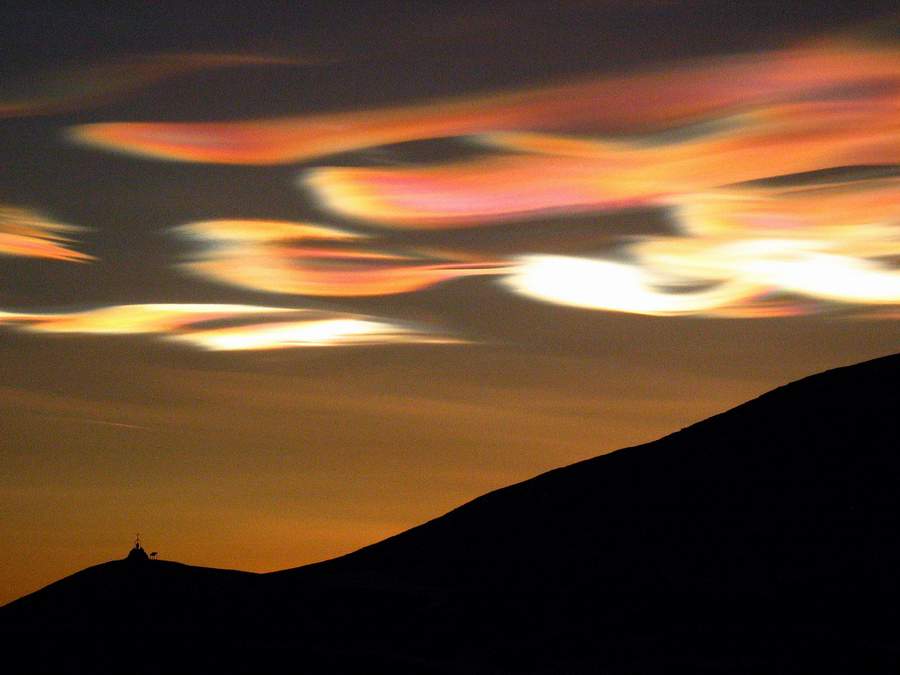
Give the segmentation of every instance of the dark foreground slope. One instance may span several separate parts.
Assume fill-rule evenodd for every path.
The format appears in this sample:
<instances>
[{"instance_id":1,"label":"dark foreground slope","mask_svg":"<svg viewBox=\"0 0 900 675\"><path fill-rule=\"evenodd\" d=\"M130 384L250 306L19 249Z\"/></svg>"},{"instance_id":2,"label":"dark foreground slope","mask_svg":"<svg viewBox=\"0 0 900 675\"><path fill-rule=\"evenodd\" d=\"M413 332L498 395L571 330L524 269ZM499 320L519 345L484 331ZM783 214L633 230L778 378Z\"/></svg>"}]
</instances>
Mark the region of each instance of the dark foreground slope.
<instances>
[{"instance_id":1,"label":"dark foreground slope","mask_svg":"<svg viewBox=\"0 0 900 675\"><path fill-rule=\"evenodd\" d=\"M777 389L743 405L654 442L590 459L486 495L436 520L339 559L279 574L301 578L319 572L383 581L403 581L444 588L531 588L539 578L541 586L590 587L623 591L714 591L739 589L756 592L784 588L900 591L900 552L886 548L900 533L900 354L816 375Z\"/></svg>"},{"instance_id":2,"label":"dark foreground slope","mask_svg":"<svg viewBox=\"0 0 900 675\"><path fill-rule=\"evenodd\" d=\"M116 562L91 568L0 609L6 655L28 659L16 672L236 672L443 673L664 673L850 673L900 673L900 546L900 465L896 387L900 374L900 355L808 377L658 441L592 459L489 494L420 527L333 561L267 575L253 575L154 562Z\"/></svg>"}]
</instances>

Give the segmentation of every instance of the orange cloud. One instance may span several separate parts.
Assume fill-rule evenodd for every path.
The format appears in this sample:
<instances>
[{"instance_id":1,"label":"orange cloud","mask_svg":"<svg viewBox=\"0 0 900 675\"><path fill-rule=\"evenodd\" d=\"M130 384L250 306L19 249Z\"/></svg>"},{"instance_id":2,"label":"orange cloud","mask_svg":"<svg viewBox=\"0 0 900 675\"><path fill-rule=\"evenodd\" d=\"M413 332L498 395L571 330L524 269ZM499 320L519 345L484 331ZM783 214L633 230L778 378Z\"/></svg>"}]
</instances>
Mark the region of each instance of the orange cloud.
<instances>
[{"instance_id":1,"label":"orange cloud","mask_svg":"<svg viewBox=\"0 0 900 675\"><path fill-rule=\"evenodd\" d=\"M900 303L897 268L898 179L888 178L811 186L800 174L867 165L900 166L900 49L821 43L767 53L711 58L612 77L392 108L244 122L171 124L135 123L89 125L72 130L75 138L92 145L162 159L240 164L278 164L397 142L465 135L486 149L478 159L414 167L314 167L301 179L320 207L336 215L389 227L428 229L471 227L554 214L601 213L626 207L666 208L677 231L675 236L631 238L620 248L626 257L519 255L510 263L373 249L365 236L335 228L263 221L213 221L185 226L178 231L202 243L199 252L183 267L205 278L255 290L306 295L369 295L415 291L447 279L470 274L503 274L506 287L535 299L578 307L655 315L784 316L845 304L883 309ZM766 179L793 177L793 188L762 187Z\"/></svg>"},{"instance_id":2,"label":"orange cloud","mask_svg":"<svg viewBox=\"0 0 900 675\"><path fill-rule=\"evenodd\" d=\"M360 246L368 237L336 228L309 224L262 220L215 220L188 224L174 229L181 236L199 242L202 248L181 268L206 279L239 287L266 292L316 296L366 296L402 293L420 290L441 282L466 276L498 273L499 263L441 260L423 254L380 251Z\"/></svg>"},{"instance_id":3,"label":"orange cloud","mask_svg":"<svg viewBox=\"0 0 900 675\"><path fill-rule=\"evenodd\" d=\"M32 332L53 333L69 333L123 335L127 334L168 333L190 325L218 320L231 319L252 315L256 316L294 311L284 308L221 304L170 304L143 304L121 305L71 312L33 313L0 312L0 323L15 323Z\"/></svg>"},{"instance_id":4,"label":"orange cloud","mask_svg":"<svg viewBox=\"0 0 900 675\"><path fill-rule=\"evenodd\" d=\"M72 240L63 233L77 232L83 228L55 222L36 212L22 208L0 205L0 255L40 258L74 262L84 262L95 259L91 256L74 250L67 245Z\"/></svg>"},{"instance_id":5,"label":"orange cloud","mask_svg":"<svg viewBox=\"0 0 900 675\"><path fill-rule=\"evenodd\" d=\"M92 124L72 128L71 138L92 146L158 159L229 164L276 164L305 161L318 157L392 143L515 130L565 130L609 134L646 132L730 114L756 105L788 100L803 100L825 92L855 86L861 82L892 81L896 85L898 50L854 48L838 45L818 45L758 54L711 58L633 74L598 78L567 84L532 88L389 108L240 122L191 123L128 122Z\"/></svg>"},{"instance_id":6,"label":"orange cloud","mask_svg":"<svg viewBox=\"0 0 900 675\"><path fill-rule=\"evenodd\" d=\"M12 324L27 332L62 334L126 335L155 334L167 340L213 351L258 350L311 347L392 344L449 344L461 341L437 334L422 327L375 317L330 311L243 305L213 304L137 304L105 307L89 310L60 313L28 313L0 311L0 324Z\"/></svg>"},{"instance_id":7,"label":"orange cloud","mask_svg":"<svg viewBox=\"0 0 900 675\"><path fill-rule=\"evenodd\" d=\"M900 254L898 223L900 216L900 177L838 182L815 186L804 185L782 188L744 186L686 195L675 202L673 211L681 230L686 234L699 238L784 238L822 241L861 256L892 256Z\"/></svg>"},{"instance_id":8,"label":"orange cloud","mask_svg":"<svg viewBox=\"0 0 900 675\"><path fill-rule=\"evenodd\" d=\"M841 166L900 162L900 71L898 67L898 90L874 94L864 98L807 101L763 107L756 111L724 120L722 130L680 142L667 139L632 141L602 141L532 133L510 133L485 135L483 141L521 154L484 158L472 161L415 168L319 168L308 171L303 180L321 206L339 215L384 225L420 229L472 226L546 214L612 210L632 206L666 205L684 195L723 185Z\"/></svg>"}]
</instances>

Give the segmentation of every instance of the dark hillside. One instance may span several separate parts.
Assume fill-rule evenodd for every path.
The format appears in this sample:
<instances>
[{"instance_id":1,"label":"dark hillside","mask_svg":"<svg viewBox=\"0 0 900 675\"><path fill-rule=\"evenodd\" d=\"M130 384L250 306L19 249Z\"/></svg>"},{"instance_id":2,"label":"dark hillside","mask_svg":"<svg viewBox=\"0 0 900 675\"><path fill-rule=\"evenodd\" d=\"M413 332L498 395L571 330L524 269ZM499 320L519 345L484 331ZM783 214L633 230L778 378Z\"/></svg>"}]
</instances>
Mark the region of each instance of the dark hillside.
<instances>
[{"instance_id":1,"label":"dark hillside","mask_svg":"<svg viewBox=\"0 0 900 675\"><path fill-rule=\"evenodd\" d=\"M900 528L900 419L896 386L900 378L900 355L816 375L777 389L743 405L654 442L587 460L485 495L440 518L339 559L278 574L300 576L313 573L361 575L439 587L532 588L537 579L545 586L590 585L614 591L633 590L702 591L714 589L775 590L782 588L809 588L899 590L900 549L890 546Z\"/></svg>"},{"instance_id":2,"label":"dark hillside","mask_svg":"<svg viewBox=\"0 0 900 675\"><path fill-rule=\"evenodd\" d=\"M806 378L657 441L588 460L485 495L440 518L346 556L310 566L264 575L198 568L156 561L120 561L92 567L0 609L5 655L30 659L23 673L120 672L125 661L130 672L265 673L284 668L310 673L798 673L900 673L900 548L895 543L900 524L900 465L896 387L900 373L900 354Z\"/></svg>"}]
</instances>

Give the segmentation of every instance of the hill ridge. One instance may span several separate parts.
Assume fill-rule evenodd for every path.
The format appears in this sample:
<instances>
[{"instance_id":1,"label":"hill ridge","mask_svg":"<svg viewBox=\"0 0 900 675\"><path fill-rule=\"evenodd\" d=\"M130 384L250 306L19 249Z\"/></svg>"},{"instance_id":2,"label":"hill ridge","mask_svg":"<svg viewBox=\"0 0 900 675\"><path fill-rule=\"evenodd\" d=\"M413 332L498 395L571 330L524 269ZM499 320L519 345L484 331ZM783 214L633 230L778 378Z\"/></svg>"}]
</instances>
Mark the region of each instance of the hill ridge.
<instances>
[{"instance_id":1,"label":"hill ridge","mask_svg":"<svg viewBox=\"0 0 900 675\"><path fill-rule=\"evenodd\" d=\"M112 562L93 566L0 608L7 652L43 655L38 673L118 673L129 650L152 645L161 652L134 672L155 673L176 663L192 673L259 673L284 667L286 655L310 673L596 673L670 672L745 673L900 673L900 550L893 543L900 528L900 417L895 413L900 354L807 376L654 441L577 462L483 495L437 518L349 554L315 564L263 574L189 566L166 561Z\"/></svg>"}]
</instances>

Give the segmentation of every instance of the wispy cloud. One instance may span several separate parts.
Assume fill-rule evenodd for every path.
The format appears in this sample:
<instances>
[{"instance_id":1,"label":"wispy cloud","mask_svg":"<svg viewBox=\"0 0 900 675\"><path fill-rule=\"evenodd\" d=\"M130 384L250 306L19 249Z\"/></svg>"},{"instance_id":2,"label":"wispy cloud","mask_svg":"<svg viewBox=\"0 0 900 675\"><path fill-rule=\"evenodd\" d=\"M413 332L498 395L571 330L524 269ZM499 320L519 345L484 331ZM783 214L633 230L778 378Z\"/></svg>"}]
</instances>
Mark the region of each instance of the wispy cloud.
<instances>
[{"instance_id":1,"label":"wispy cloud","mask_svg":"<svg viewBox=\"0 0 900 675\"><path fill-rule=\"evenodd\" d=\"M618 239L614 253L587 251L562 256L533 251L523 239L493 260L409 250L382 250L375 236L311 224L262 221L208 221L182 226L177 232L202 244L182 268L203 278L258 291L316 296L367 296L417 291L460 276L500 274L505 288L534 299L580 308L665 316L770 317L862 306L878 316L900 301L898 226L900 222L900 180L888 177L813 183L807 175L834 169L876 165L900 167L900 49L842 41L821 41L786 49L660 65L639 72L391 108L240 122L206 123L115 123L80 126L71 133L83 143L168 160L241 164L279 164L398 142L464 136L485 151L475 158L415 166L318 166L305 170L300 181L324 213L392 229L437 230L478 227L553 216L593 213L602 232L604 215L627 208L666 210L675 233Z\"/></svg>"},{"instance_id":2,"label":"wispy cloud","mask_svg":"<svg viewBox=\"0 0 900 675\"><path fill-rule=\"evenodd\" d=\"M690 139L672 139L666 134L633 140L592 139L532 133L500 133L481 136L481 141L517 154L435 166L367 168L346 167L310 169L302 179L320 205L339 215L381 225L421 229L474 226L550 214L599 212L638 206L667 206L687 195L725 185L843 166L900 163L900 130L896 119L900 96L900 62L898 58L895 89L880 86L870 95L762 105L751 112L724 118L706 134Z\"/></svg>"},{"instance_id":3,"label":"wispy cloud","mask_svg":"<svg viewBox=\"0 0 900 675\"><path fill-rule=\"evenodd\" d=\"M239 305L192 304L145 304L111 306L88 310L63 313L32 313L0 312L0 323L15 324L23 330L38 333L112 335L154 334L168 340L212 351L261 350L303 347L428 343L453 343L458 341L422 327L377 317L319 310Z\"/></svg>"},{"instance_id":4,"label":"wispy cloud","mask_svg":"<svg viewBox=\"0 0 900 675\"><path fill-rule=\"evenodd\" d=\"M95 259L91 256L73 249L70 245L72 238L68 235L84 229L79 227L56 222L38 212L23 208L4 205L0 204L0 255L40 258L73 262L85 262Z\"/></svg>"},{"instance_id":5,"label":"wispy cloud","mask_svg":"<svg viewBox=\"0 0 900 675\"><path fill-rule=\"evenodd\" d=\"M244 326L191 331L173 335L170 339L213 351L263 350L306 347L363 346L394 344L453 344L461 341L438 335L426 333L411 326L349 315L337 315L330 318L320 318L297 321L244 325Z\"/></svg>"},{"instance_id":6,"label":"wispy cloud","mask_svg":"<svg viewBox=\"0 0 900 675\"><path fill-rule=\"evenodd\" d=\"M105 426L122 429L143 430L150 430L150 427L142 425L89 417L71 416L55 415L45 414L46 417L50 417L62 421L67 421L82 424Z\"/></svg>"},{"instance_id":7,"label":"wispy cloud","mask_svg":"<svg viewBox=\"0 0 900 675\"><path fill-rule=\"evenodd\" d=\"M577 307L658 315L697 314L725 316L779 316L817 311L826 303L858 304L872 307L900 304L900 271L890 261L900 255L900 231L897 226L900 178L802 188L735 188L685 197L673 213L682 235L644 238L623 248L629 261L557 256L527 256L519 259L520 268L503 283L518 293L541 300Z\"/></svg>"},{"instance_id":8,"label":"wispy cloud","mask_svg":"<svg viewBox=\"0 0 900 675\"><path fill-rule=\"evenodd\" d=\"M264 292L316 296L361 296L384 295L417 291L438 283L461 277L497 273L503 263L486 260L453 259L451 254L439 255L410 250L388 251L373 247L367 236L336 228L304 223L260 220L216 220L188 224L174 229L176 235L201 243L201 249L192 254L189 261L180 265L181 269L213 281Z\"/></svg>"},{"instance_id":9,"label":"wispy cloud","mask_svg":"<svg viewBox=\"0 0 900 675\"><path fill-rule=\"evenodd\" d=\"M0 118L53 114L100 105L146 86L174 77L205 69L254 65L297 64L298 60L250 54L204 53L174 53L129 57L105 63L67 68L41 73L28 73L23 79L22 93L8 93L0 99Z\"/></svg>"},{"instance_id":10,"label":"wispy cloud","mask_svg":"<svg viewBox=\"0 0 900 675\"><path fill-rule=\"evenodd\" d=\"M97 334L118 335L172 332L195 324L224 319L234 319L251 315L256 316L294 311L286 308L220 304L161 304L148 304L117 305L70 312L33 313L0 311L0 323L14 323L31 332Z\"/></svg>"},{"instance_id":11,"label":"wispy cloud","mask_svg":"<svg viewBox=\"0 0 900 675\"><path fill-rule=\"evenodd\" d=\"M712 58L652 69L642 73L597 78L567 84L536 87L398 107L238 122L188 123L121 122L84 125L71 130L71 138L93 146L160 159L227 164L275 164L305 161L326 155L394 143L515 130L561 130L604 133L635 133L660 130L713 116L719 116L763 102L800 99L878 79L897 77L897 51L819 45L764 53Z\"/></svg>"}]
</instances>

